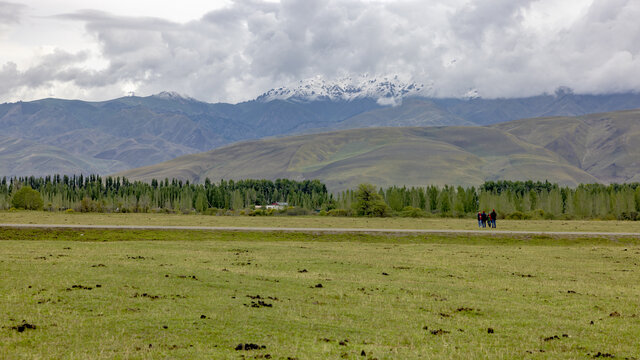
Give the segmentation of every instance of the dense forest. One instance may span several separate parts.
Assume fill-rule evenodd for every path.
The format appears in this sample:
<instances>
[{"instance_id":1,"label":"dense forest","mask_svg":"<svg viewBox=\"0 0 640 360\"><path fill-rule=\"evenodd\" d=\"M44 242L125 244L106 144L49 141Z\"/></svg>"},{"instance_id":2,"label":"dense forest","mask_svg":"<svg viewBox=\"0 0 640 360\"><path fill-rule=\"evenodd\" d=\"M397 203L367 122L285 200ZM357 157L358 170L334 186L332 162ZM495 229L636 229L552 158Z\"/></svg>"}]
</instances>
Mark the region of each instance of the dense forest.
<instances>
[{"instance_id":1,"label":"dense forest","mask_svg":"<svg viewBox=\"0 0 640 360\"><path fill-rule=\"evenodd\" d=\"M482 210L496 210L500 218L523 219L607 219L640 220L640 184L583 184L575 188L563 187L548 182L518 181L488 181L479 187L443 186L378 188L368 185L334 194L328 192L326 186L317 180L294 181L289 179L224 181L214 184L207 179L202 185L176 180L154 180L150 183L131 182L124 178L92 176L64 176L56 175L42 178L31 177L2 179L0 183L0 210L23 207L24 195L17 192L22 188L35 190L43 202L35 207L50 211L106 212L174 212L225 215L270 215L287 214L291 215L312 214L342 216L426 216L469 217ZM278 211L255 208L275 203L287 203L286 208ZM375 210L368 211L363 202L376 202Z\"/></svg>"},{"instance_id":2,"label":"dense forest","mask_svg":"<svg viewBox=\"0 0 640 360\"><path fill-rule=\"evenodd\" d=\"M215 185L207 179L204 184L192 184L178 180L153 181L149 183L129 181L125 178L115 177L102 178L96 175L86 176L55 176L40 178L33 177L2 179L0 185L0 209L6 209L16 205L11 203L14 193L21 187L28 186L41 194L43 202L43 209L51 211L68 210L87 212L177 212L219 213L223 210L237 210L279 202L285 202L294 207L306 209L316 209L332 201L332 196L328 193L325 185L316 180L296 181L281 178L275 181L259 180L222 181Z\"/></svg>"}]
</instances>

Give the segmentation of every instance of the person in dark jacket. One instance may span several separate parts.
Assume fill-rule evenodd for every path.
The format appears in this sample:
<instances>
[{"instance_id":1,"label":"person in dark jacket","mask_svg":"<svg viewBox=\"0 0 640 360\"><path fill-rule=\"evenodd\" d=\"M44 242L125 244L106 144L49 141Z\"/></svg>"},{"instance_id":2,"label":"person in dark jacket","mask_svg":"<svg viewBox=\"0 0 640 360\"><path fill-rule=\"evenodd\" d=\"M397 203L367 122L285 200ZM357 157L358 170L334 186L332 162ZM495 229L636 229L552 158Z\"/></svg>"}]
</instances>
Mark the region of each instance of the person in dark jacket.
<instances>
[{"instance_id":1,"label":"person in dark jacket","mask_svg":"<svg viewBox=\"0 0 640 360\"><path fill-rule=\"evenodd\" d=\"M487 216L486 212L483 209L481 216L482 227L485 228L486 228Z\"/></svg>"},{"instance_id":2,"label":"person in dark jacket","mask_svg":"<svg viewBox=\"0 0 640 360\"><path fill-rule=\"evenodd\" d=\"M490 214L491 227L494 228L496 228L496 224L497 214L495 211L495 209L492 209L492 212Z\"/></svg>"},{"instance_id":3,"label":"person in dark jacket","mask_svg":"<svg viewBox=\"0 0 640 360\"><path fill-rule=\"evenodd\" d=\"M482 214L483 213L479 212L477 214L478 225L480 229L482 226Z\"/></svg>"}]
</instances>

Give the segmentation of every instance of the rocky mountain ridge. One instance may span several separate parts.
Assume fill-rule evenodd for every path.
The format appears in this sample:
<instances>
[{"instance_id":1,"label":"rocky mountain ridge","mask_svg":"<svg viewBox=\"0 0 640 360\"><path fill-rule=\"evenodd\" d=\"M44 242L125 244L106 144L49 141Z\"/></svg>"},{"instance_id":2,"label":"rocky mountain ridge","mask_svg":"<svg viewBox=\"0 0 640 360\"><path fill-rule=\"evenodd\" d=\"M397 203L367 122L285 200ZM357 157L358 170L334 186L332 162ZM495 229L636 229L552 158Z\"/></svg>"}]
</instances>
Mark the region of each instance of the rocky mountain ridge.
<instances>
[{"instance_id":1,"label":"rocky mountain ridge","mask_svg":"<svg viewBox=\"0 0 640 360\"><path fill-rule=\"evenodd\" d=\"M322 100L339 101L351 101L355 99L369 98L374 100L381 105L397 105L406 97L413 97L425 95L425 85L412 82L404 82L398 76L384 77L380 78L365 75L357 77L345 77L332 81L319 77L302 80L294 87L281 87L269 90L257 98L258 101L267 102L275 100L314 101Z\"/></svg>"}]
</instances>

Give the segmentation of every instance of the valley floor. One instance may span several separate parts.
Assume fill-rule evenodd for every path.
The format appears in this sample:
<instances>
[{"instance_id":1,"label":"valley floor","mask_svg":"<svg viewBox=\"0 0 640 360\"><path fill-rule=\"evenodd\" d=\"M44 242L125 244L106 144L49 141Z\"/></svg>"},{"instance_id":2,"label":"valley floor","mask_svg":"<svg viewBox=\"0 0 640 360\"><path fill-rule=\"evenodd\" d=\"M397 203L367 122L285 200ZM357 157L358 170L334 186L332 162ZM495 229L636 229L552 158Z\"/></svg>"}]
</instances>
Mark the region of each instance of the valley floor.
<instances>
[{"instance_id":1,"label":"valley floor","mask_svg":"<svg viewBox=\"0 0 640 360\"><path fill-rule=\"evenodd\" d=\"M459 230L478 230L478 225L475 218L463 219L441 218L369 218L313 216L271 216L267 217L194 215L135 213L120 214L112 213L73 213L33 211L0 211L0 224L58 224L158 226L198 226L221 227L268 227L291 228L339 228L404 229ZM554 220L497 220L497 230L523 231L574 232L617 232L640 233L640 221L598 221Z\"/></svg>"},{"instance_id":2,"label":"valley floor","mask_svg":"<svg viewBox=\"0 0 640 360\"><path fill-rule=\"evenodd\" d=\"M0 228L0 358L129 358L302 359L325 358L374 359L471 358L577 358L594 357L639 358L640 318L640 240L590 238L430 235L319 234L167 230L25 229Z\"/></svg>"}]
</instances>

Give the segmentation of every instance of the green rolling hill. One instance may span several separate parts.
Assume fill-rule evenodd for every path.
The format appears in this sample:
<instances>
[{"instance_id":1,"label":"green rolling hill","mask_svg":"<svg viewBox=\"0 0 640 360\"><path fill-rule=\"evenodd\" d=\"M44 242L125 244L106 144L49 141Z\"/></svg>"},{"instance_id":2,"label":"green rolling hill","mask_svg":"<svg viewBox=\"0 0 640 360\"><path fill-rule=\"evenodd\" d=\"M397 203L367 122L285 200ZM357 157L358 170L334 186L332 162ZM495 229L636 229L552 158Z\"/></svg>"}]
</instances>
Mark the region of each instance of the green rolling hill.
<instances>
[{"instance_id":1,"label":"green rolling hill","mask_svg":"<svg viewBox=\"0 0 640 360\"><path fill-rule=\"evenodd\" d=\"M368 182L381 186L397 185L422 186L429 184L477 185L487 180L547 180L567 185L575 185L580 183L640 181L640 109L574 117L560 117L519 120L483 127L406 127L357 129L298 136L243 142L199 154L187 155L166 162L118 173L134 180L147 180L166 177L201 182L207 177L214 181L222 179L265 178L321 179L333 192L353 187L359 183Z\"/></svg>"}]
</instances>

